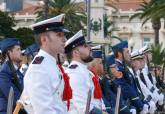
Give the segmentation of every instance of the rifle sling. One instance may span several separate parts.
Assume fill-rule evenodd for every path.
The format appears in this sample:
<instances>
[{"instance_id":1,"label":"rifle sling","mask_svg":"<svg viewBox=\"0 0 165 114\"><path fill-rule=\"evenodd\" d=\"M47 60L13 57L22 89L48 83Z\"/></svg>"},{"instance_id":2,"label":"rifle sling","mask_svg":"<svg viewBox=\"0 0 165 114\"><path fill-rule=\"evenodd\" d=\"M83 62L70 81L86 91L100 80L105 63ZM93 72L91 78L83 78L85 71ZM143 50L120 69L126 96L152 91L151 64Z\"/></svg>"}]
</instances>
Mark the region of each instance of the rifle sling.
<instances>
[{"instance_id":1,"label":"rifle sling","mask_svg":"<svg viewBox=\"0 0 165 114\"><path fill-rule=\"evenodd\" d=\"M19 82L19 79L18 79L16 71L14 67L10 61L7 61L7 65L8 64L13 76L12 80L14 85L16 86L20 93L21 91L22 93L22 89L21 86Z\"/></svg>"}]
</instances>

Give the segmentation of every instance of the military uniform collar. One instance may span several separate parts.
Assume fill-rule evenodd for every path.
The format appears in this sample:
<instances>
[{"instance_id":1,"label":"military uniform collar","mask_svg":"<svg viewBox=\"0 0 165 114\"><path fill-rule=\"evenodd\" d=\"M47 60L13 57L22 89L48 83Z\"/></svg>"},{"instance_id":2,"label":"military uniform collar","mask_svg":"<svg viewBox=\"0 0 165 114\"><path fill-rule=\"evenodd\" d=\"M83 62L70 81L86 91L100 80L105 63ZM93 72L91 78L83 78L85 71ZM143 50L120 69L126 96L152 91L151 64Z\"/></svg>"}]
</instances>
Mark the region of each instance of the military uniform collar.
<instances>
[{"instance_id":1,"label":"military uniform collar","mask_svg":"<svg viewBox=\"0 0 165 114\"><path fill-rule=\"evenodd\" d=\"M75 64L84 68L87 69L87 65L84 64L80 62L76 61L73 60L70 65L71 65Z\"/></svg>"},{"instance_id":2,"label":"military uniform collar","mask_svg":"<svg viewBox=\"0 0 165 114\"><path fill-rule=\"evenodd\" d=\"M140 70L136 71L137 76L141 75L140 74Z\"/></svg>"},{"instance_id":3,"label":"military uniform collar","mask_svg":"<svg viewBox=\"0 0 165 114\"><path fill-rule=\"evenodd\" d=\"M117 59L115 59L116 61L122 64L124 63L120 60L118 59Z\"/></svg>"},{"instance_id":4,"label":"military uniform collar","mask_svg":"<svg viewBox=\"0 0 165 114\"><path fill-rule=\"evenodd\" d=\"M15 64L13 64L15 69L18 70L20 68Z\"/></svg>"},{"instance_id":5,"label":"military uniform collar","mask_svg":"<svg viewBox=\"0 0 165 114\"><path fill-rule=\"evenodd\" d=\"M53 61L57 64L56 59L51 55L42 49L41 48L37 56L42 56L47 57Z\"/></svg>"}]
</instances>

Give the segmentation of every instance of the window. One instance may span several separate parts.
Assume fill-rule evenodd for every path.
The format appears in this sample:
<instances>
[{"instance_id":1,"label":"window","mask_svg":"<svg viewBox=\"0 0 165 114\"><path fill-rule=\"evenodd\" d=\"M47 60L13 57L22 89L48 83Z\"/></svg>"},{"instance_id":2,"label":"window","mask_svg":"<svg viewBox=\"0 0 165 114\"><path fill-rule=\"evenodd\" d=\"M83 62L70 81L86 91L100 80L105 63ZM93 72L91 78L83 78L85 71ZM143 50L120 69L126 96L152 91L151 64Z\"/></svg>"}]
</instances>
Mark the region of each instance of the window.
<instances>
[{"instance_id":1,"label":"window","mask_svg":"<svg viewBox=\"0 0 165 114\"><path fill-rule=\"evenodd\" d=\"M143 40L143 46L148 45L151 43L151 39L150 38L146 38L146 36Z\"/></svg>"},{"instance_id":2,"label":"window","mask_svg":"<svg viewBox=\"0 0 165 114\"><path fill-rule=\"evenodd\" d=\"M128 41L128 39L129 38L125 37L120 38L124 41Z\"/></svg>"},{"instance_id":3,"label":"window","mask_svg":"<svg viewBox=\"0 0 165 114\"><path fill-rule=\"evenodd\" d=\"M98 2L98 0L95 0L95 2Z\"/></svg>"}]
</instances>

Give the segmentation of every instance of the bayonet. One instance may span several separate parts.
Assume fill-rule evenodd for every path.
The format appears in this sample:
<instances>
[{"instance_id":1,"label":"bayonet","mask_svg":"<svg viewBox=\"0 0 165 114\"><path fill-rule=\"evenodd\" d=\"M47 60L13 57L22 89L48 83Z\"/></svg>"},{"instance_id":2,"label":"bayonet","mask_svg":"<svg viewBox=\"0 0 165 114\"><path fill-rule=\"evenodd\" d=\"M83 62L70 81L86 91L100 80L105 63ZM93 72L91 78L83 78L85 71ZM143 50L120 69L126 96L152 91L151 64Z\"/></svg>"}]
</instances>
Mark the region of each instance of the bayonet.
<instances>
[{"instance_id":1,"label":"bayonet","mask_svg":"<svg viewBox=\"0 0 165 114\"><path fill-rule=\"evenodd\" d=\"M121 92L121 88L122 87L118 86L117 91L117 95L115 108L115 114L119 114L119 113L118 110L119 112L120 99Z\"/></svg>"},{"instance_id":2,"label":"bayonet","mask_svg":"<svg viewBox=\"0 0 165 114\"><path fill-rule=\"evenodd\" d=\"M10 89L8 99L7 110L7 114L12 114L13 105L14 97L14 92L13 87L10 87Z\"/></svg>"},{"instance_id":3,"label":"bayonet","mask_svg":"<svg viewBox=\"0 0 165 114\"><path fill-rule=\"evenodd\" d=\"M85 114L89 114L90 108L91 99L92 93L92 89L89 89L88 94L86 106Z\"/></svg>"}]
</instances>

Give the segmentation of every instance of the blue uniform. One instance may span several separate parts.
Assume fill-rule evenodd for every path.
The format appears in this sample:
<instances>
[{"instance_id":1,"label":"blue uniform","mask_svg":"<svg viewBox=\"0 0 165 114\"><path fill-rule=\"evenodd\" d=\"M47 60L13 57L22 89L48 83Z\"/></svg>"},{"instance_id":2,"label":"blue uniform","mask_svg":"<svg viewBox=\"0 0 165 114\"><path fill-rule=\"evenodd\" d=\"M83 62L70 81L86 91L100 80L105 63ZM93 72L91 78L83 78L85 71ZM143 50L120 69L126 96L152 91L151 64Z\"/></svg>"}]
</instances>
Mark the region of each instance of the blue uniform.
<instances>
[{"instance_id":1,"label":"blue uniform","mask_svg":"<svg viewBox=\"0 0 165 114\"><path fill-rule=\"evenodd\" d=\"M106 107L107 112L110 114L114 114L116 101L116 96L117 98L116 94L116 90L117 91L115 86L114 84L110 84L111 82L110 83L106 77L104 78L100 81L100 83L102 88L103 96L103 100ZM119 110L119 114L131 114L129 107L126 103L126 100L125 102L121 96L120 101Z\"/></svg>"},{"instance_id":2,"label":"blue uniform","mask_svg":"<svg viewBox=\"0 0 165 114\"><path fill-rule=\"evenodd\" d=\"M143 102L140 98L138 92L137 87L135 81L128 70L127 73L124 68L124 66L121 62L117 61L116 60L116 65L119 71L121 71L123 74L123 78L119 78L114 80L115 83L121 86L121 89L123 97L125 100L129 99L131 103L131 105L135 106L137 109L137 110L141 111L143 108L144 103Z\"/></svg>"},{"instance_id":3,"label":"blue uniform","mask_svg":"<svg viewBox=\"0 0 165 114\"><path fill-rule=\"evenodd\" d=\"M8 61L6 61L2 66L1 70L0 71L0 114L6 114L7 108L8 97L9 93L10 87L13 87L14 91L14 106L16 102L19 98L21 94L21 93L17 87L13 82L13 75L8 64ZM19 85L20 83L21 88L23 88L23 76L19 71L19 70L16 72L19 80Z\"/></svg>"}]
</instances>

